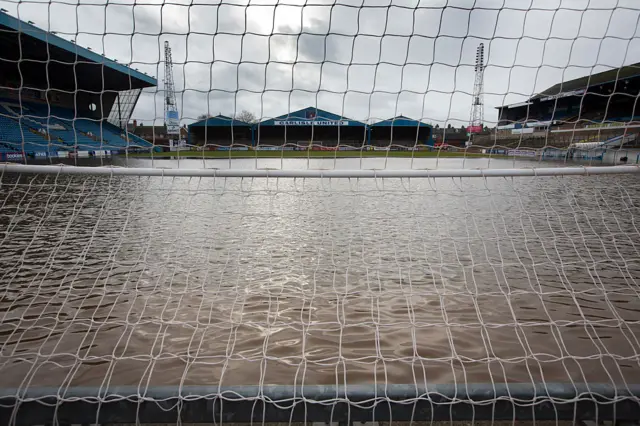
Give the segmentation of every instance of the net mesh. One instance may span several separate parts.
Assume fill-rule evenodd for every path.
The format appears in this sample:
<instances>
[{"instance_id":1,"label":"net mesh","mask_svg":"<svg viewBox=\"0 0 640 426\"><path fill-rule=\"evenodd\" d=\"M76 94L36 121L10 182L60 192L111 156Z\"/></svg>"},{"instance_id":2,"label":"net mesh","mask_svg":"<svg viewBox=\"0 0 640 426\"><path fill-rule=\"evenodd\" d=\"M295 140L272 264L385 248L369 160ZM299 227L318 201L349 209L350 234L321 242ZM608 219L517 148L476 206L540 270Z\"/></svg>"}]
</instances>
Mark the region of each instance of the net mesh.
<instances>
[{"instance_id":1,"label":"net mesh","mask_svg":"<svg viewBox=\"0 0 640 426\"><path fill-rule=\"evenodd\" d=\"M7 48L1 59L4 75L0 83L4 157L16 161L68 158L105 157L117 154L162 158L180 151L184 158L321 156L325 157L404 156L417 157L472 156L480 155L566 159L637 163L637 127L638 68L637 64L639 7L632 1L602 1L596 5L584 0L474 1L314 2L216 2L156 1L129 3L3 0L3 39Z\"/></svg>"},{"instance_id":2,"label":"net mesh","mask_svg":"<svg viewBox=\"0 0 640 426\"><path fill-rule=\"evenodd\" d=\"M181 410L196 399L222 399L234 417L218 416L224 405L183 412L191 421L233 421L250 411L252 421L345 421L340 406L373 412L394 400L403 406L402 420L521 418L578 419L639 418L640 250L638 169L605 167L602 175L566 176L566 166L639 164L637 103L640 87L638 24L640 9L635 1L366 1L184 1L102 2L0 0L0 160L35 164L35 169L0 167L0 424L105 423L104 418L140 423L165 419L143 403L152 402L161 411ZM328 409L288 417L282 411L299 403L319 404ZM414 177L411 172L445 168L456 178ZM149 169L183 169L185 176L149 176ZM101 177L75 166L117 166ZM67 403L94 405L94 412L69 411ZM197 177L203 169L227 170L228 176ZM277 411L266 412L233 401L277 406ZM266 171L263 178L240 178L248 170ZM342 171L348 177L328 178L323 170ZM291 178L267 176L274 169L290 173ZM380 178L378 171L399 171L393 178ZM516 176L518 170L534 168L534 176ZM479 178L463 177L471 169L482 169ZM39 167L52 163L70 166L66 170ZM511 177L489 177L491 168ZM124 166L140 176L122 176ZM593 403L585 408L570 405L582 401Z\"/></svg>"},{"instance_id":3,"label":"net mesh","mask_svg":"<svg viewBox=\"0 0 640 426\"><path fill-rule=\"evenodd\" d=\"M0 362L3 386L22 389L53 388L62 402L67 389L85 385L105 390L130 384L141 396L160 385L206 385L216 389L240 385L303 385L405 384L428 387L446 383L469 386L481 382L489 392L500 383L563 383L578 387L601 382L624 390L638 382L639 325L638 184L636 176L553 177L470 179L256 179L53 176L4 174L0 215L3 232Z\"/></svg>"}]
</instances>

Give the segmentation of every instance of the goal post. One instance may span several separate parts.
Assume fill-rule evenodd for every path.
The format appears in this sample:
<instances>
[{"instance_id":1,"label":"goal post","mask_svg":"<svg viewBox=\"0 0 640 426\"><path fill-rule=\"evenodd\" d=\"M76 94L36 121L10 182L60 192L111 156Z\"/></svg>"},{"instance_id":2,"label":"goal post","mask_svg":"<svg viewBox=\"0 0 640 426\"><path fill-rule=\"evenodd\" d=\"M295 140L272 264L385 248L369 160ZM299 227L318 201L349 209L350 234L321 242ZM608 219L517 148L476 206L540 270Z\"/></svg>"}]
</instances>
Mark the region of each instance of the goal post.
<instances>
[{"instance_id":1,"label":"goal post","mask_svg":"<svg viewBox=\"0 0 640 426\"><path fill-rule=\"evenodd\" d=\"M5 164L0 166L1 171L9 173L16 173L68 175L130 176L192 177L265 178L380 178L479 178L483 177L552 176L601 175L633 174L640 173L640 166L588 166L497 169L408 169L392 170L386 169L306 170L260 169L247 170L239 169L206 169L154 168L94 167L70 166L61 165L53 166L35 165Z\"/></svg>"},{"instance_id":2,"label":"goal post","mask_svg":"<svg viewBox=\"0 0 640 426\"><path fill-rule=\"evenodd\" d=\"M160 423L179 422L216 424L220 422L247 423L259 422L286 423L312 421L330 423L401 422L474 421L485 419L496 421L584 421L615 418L619 421L634 421L637 417L637 399L640 394L640 387L617 389L601 384L575 387L557 383L549 383L544 385L534 386L527 384L495 384L437 385L426 387L392 384L373 386L354 385L346 387L322 386L288 387L281 386L241 387L222 389L209 387L151 388L141 392L139 388L122 387L104 391L97 389L69 389L60 395L59 389L7 390L0 397L0 418L8 424L22 425L41 424L52 418L83 423L105 424L122 423ZM18 414L7 407L20 406Z\"/></svg>"}]
</instances>

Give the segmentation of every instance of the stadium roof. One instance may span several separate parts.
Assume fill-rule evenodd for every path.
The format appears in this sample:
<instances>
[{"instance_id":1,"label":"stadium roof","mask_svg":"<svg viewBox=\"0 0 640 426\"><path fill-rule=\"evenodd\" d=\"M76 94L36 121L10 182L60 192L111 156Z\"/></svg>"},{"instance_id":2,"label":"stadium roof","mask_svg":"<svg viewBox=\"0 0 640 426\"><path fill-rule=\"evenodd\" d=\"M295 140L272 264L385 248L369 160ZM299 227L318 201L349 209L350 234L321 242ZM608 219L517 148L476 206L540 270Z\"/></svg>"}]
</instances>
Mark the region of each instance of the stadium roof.
<instances>
[{"instance_id":1,"label":"stadium roof","mask_svg":"<svg viewBox=\"0 0 640 426\"><path fill-rule=\"evenodd\" d=\"M103 56L26 22L20 20L0 10L0 60L0 66L5 69L12 65L16 68L20 61L20 71L33 79L41 78L48 84L48 88L66 89L73 85L74 89L99 90L125 90L158 85L156 79Z\"/></svg>"},{"instance_id":2,"label":"stadium roof","mask_svg":"<svg viewBox=\"0 0 640 426\"><path fill-rule=\"evenodd\" d=\"M571 92L582 90L598 85L614 82L621 79L636 77L640 76L640 62L626 66L609 70L594 74L589 75L557 84L532 97L532 99L558 95L562 93Z\"/></svg>"},{"instance_id":3,"label":"stadium roof","mask_svg":"<svg viewBox=\"0 0 640 426\"><path fill-rule=\"evenodd\" d=\"M371 127L413 127L417 126L422 127L432 127L431 125L417 120L415 120L401 115L396 117L385 120L372 124Z\"/></svg>"},{"instance_id":4,"label":"stadium roof","mask_svg":"<svg viewBox=\"0 0 640 426\"><path fill-rule=\"evenodd\" d=\"M311 125L318 126L349 126L364 127L364 123L341 116L313 107L308 107L294 112L270 119L265 120L259 123L260 126L307 126Z\"/></svg>"},{"instance_id":5,"label":"stadium roof","mask_svg":"<svg viewBox=\"0 0 640 426\"><path fill-rule=\"evenodd\" d=\"M496 107L498 109L502 108L527 106L531 101L538 100L542 101L549 100L543 98L568 96L575 95L582 95L582 91L584 91L591 87L615 82L620 80L640 77L640 63L637 63L585 76L556 84L533 96L528 101Z\"/></svg>"},{"instance_id":6,"label":"stadium roof","mask_svg":"<svg viewBox=\"0 0 640 426\"><path fill-rule=\"evenodd\" d=\"M240 126L251 126L252 124L226 116L222 115L218 115L214 117L209 117L196 122L191 124L189 127L217 127Z\"/></svg>"}]
</instances>

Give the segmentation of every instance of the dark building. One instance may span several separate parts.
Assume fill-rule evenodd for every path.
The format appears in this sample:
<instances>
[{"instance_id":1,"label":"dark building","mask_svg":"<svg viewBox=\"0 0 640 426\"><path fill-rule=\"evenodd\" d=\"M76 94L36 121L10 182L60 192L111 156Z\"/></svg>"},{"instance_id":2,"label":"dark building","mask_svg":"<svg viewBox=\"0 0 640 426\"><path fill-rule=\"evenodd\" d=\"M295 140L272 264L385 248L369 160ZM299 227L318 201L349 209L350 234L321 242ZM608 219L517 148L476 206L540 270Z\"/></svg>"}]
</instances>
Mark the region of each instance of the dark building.
<instances>
[{"instance_id":1,"label":"dark building","mask_svg":"<svg viewBox=\"0 0 640 426\"><path fill-rule=\"evenodd\" d=\"M467 132L466 127L462 128L449 127L444 127L440 128L432 128L432 136L436 146L444 145L448 145L458 147L465 147L466 142L470 140ZM477 138L477 134L475 137Z\"/></svg>"},{"instance_id":2,"label":"dark building","mask_svg":"<svg viewBox=\"0 0 640 426\"><path fill-rule=\"evenodd\" d=\"M133 120L127 127L129 132L151 143L155 146L164 147L170 147L170 140L180 139L186 141L188 138L188 131L186 125L180 129L180 137L178 138L174 135L168 135L166 125L146 126L142 122L138 123L137 120Z\"/></svg>"},{"instance_id":3,"label":"dark building","mask_svg":"<svg viewBox=\"0 0 640 426\"><path fill-rule=\"evenodd\" d=\"M369 126L368 139L368 143L374 147L378 146L394 148L403 148L416 147L422 145L433 145L432 132L432 128L429 124L402 116L393 118L375 123Z\"/></svg>"},{"instance_id":4,"label":"dark building","mask_svg":"<svg viewBox=\"0 0 640 426\"><path fill-rule=\"evenodd\" d=\"M201 146L207 149L212 149L230 147L234 146L238 148L252 146L254 143L254 130L253 125L224 115L216 115L218 116L206 118L189 125L188 130L189 143L192 145Z\"/></svg>"}]
</instances>

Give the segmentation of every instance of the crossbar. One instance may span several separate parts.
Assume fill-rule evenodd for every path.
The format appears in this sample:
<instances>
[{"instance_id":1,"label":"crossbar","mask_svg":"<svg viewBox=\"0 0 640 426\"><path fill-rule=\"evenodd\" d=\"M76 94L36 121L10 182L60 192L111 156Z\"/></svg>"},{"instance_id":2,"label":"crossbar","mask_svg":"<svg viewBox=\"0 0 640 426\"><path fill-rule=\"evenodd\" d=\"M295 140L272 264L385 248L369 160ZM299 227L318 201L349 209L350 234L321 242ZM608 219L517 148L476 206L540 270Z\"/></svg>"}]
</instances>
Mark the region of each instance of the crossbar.
<instances>
[{"instance_id":1,"label":"crossbar","mask_svg":"<svg viewBox=\"0 0 640 426\"><path fill-rule=\"evenodd\" d=\"M48 423L54 418L63 423L137 423L173 422L179 419L184 422L289 422L315 421L330 422L469 420L630 420L640 418L640 384L619 388L606 384L521 384L482 384L452 385L440 384L427 387L410 384L327 386L243 386L223 388L202 386L140 388L134 387L114 387L107 389L84 387L61 389L56 388L0 389L0 424L22 425Z\"/></svg>"},{"instance_id":2,"label":"crossbar","mask_svg":"<svg viewBox=\"0 0 640 426\"><path fill-rule=\"evenodd\" d=\"M151 168L97 167L90 167L59 165L29 165L5 163L0 165L0 172L5 173L51 174L62 175L88 175L189 177L283 178L422 178L487 177L552 176L625 174L631 174L640 173L640 165L615 166L553 167L501 169L418 169L384 170L368 169L346 170L291 170L255 169L251 170L231 169L185 169Z\"/></svg>"}]
</instances>

